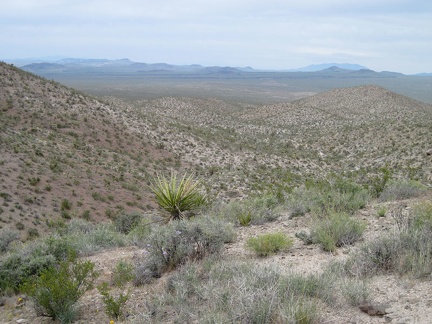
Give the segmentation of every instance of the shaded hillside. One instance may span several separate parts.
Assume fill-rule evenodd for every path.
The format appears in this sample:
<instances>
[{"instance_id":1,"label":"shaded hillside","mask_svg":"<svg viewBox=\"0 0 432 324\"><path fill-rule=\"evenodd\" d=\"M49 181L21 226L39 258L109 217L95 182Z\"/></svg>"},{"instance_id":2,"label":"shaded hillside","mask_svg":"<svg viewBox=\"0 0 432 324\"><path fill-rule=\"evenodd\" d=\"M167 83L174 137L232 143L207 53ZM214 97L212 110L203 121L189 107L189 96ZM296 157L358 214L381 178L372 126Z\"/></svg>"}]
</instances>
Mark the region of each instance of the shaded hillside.
<instances>
[{"instance_id":1,"label":"shaded hillside","mask_svg":"<svg viewBox=\"0 0 432 324\"><path fill-rule=\"evenodd\" d=\"M75 217L98 220L114 216L123 210L146 210L152 207L148 187L149 180L157 170L162 170L181 165L169 152L154 147L147 138L126 125L124 119L128 112L120 107L114 107L54 82L48 81L0 62L0 197L0 226L11 226L22 230L22 233L35 233L33 229L44 230L59 220Z\"/></svg>"}]
</instances>

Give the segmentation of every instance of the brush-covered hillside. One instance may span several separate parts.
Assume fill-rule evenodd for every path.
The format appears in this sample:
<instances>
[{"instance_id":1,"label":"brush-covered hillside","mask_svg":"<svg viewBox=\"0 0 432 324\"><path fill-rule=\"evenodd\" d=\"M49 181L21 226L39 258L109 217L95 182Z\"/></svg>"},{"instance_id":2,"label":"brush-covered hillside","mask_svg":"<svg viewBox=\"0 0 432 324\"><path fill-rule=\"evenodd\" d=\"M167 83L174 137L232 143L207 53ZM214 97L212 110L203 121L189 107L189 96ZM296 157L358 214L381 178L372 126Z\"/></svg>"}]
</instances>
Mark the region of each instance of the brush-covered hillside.
<instances>
[{"instance_id":1,"label":"brush-covered hillside","mask_svg":"<svg viewBox=\"0 0 432 324\"><path fill-rule=\"evenodd\" d=\"M152 201L149 197L148 183L156 172L174 167L179 168L182 164L168 151L155 147L143 133L129 126L126 119L129 114L127 109L111 105L76 91L5 64L1 62L0 67L0 226L17 228L24 234L37 235L37 231L45 231L48 227L75 217L98 221L112 217L123 211L137 210L144 211L152 207Z\"/></svg>"},{"instance_id":2,"label":"brush-covered hillside","mask_svg":"<svg viewBox=\"0 0 432 324\"><path fill-rule=\"evenodd\" d=\"M154 207L148 186L156 173L181 168L182 164L207 179L208 189L213 195L229 199L266 191L289 190L309 179L322 178L331 173L343 174L367 185L375 177L380 177L384 169L390 171L394 177L417 180L429 185L432 179L432 106L391 92L375 85L332 90L290 103L267 105L256 105L212 99L177 98L169 97L151 100L127 101L112 97L100 100L2 63L1 68L1 176L2 222L29 231L59 220L80 217L97 220L114 216L123 210L146 210Z\"/></svg>"},{"instance_id":3,"label":"brush-covered hillside","mask_svg":"<svg viewBox=\"0 0 432 324\"><path fill-rule=\"evenodd\" d=\"M283 104L259 105L223 101L218 99L164 98L148 101L136 101L132 103L138 113L155 117L158 127L147 133L169 150L195 166L204 174L217 180L213 185L215 189L226 189L234 196L256 190L275 189L301 183L306 178L320 178L330 173L344 174L367 183L370 178L381 174L384 168L391 170L395 177L418 179L426 184L432 181L431 145L432 141L432 106L397 94L377 86L361 86L357 87L332 90L290 103Z\"/></svg>"}]
</instances>

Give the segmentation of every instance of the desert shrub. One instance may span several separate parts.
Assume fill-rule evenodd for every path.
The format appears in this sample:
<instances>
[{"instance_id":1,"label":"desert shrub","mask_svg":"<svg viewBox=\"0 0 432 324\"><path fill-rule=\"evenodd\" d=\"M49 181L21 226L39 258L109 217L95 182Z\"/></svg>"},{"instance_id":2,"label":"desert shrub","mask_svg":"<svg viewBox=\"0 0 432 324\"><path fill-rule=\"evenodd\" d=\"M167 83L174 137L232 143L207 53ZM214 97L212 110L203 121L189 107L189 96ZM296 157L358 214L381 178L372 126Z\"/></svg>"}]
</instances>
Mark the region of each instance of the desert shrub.
<instances>
[{"instance_id":1,"label":"desert shrub","mask_svg":"<svg viewBox=\"0 0 432 324\"><path fill-rule=\"evenodd\" d=\"M71 209L72 205L72 203L67 199L63 199L61 203L61 209L62 211L69 210Z\"/></svg>"},{"instance_id":2,"label":"desert shrub","mask_svg":"<svg viewBox=\"0 0 432 324\"><path fill-rule=\"evenodd\" d=\"M293 244L293 240L288 237L282 233L267 233L269 234L264 234L257 237L253 237L249 238L246 242L246 246L250 249L254 251L258 256L264 257L282 251L286 251L290 249Z\"/></svg>"},{"instance_id":3,"label":"desert shrub","mask_svg":"<svg viewBox=\"0 0 432 324\"><path fill-rule=\"evenodd\" d=\"M200 188L201 184L201 180L194 180L192 174L190 175L185 174L181 179L178 178L176 173L172 172L169 179L160 175L155 179L151 189L155 195L156 201L160 208L169 213L167 220L175 220L185 218L185 212L192 212L202 206L207 204L207 196L201 192Z\"/></svg>"},{"instance_id":4,"label":"desert shrub","mask_svg":"<svg viewBox=\"0 0 432 324\"><path fill-rule=\"evenodd\" d=\"M311 238L314 243L319 243L325 251L334 251L338 247L346 245L350 245L357 241L362 235L365 229L365 224L349 216L348 214L334 212L327 216L316 220L311 231Z\"/></svg>"},{"instance_id":5,"label":"desert shrub","mask_svg":"<svg viewBox=\"0 0 432 324\"><path fill-rule=\"evenodd\" d=\"M104 283L97 288L102 296L102 300L105 306L105 313L111 318L115 318L116 320L124 318L124 309L125 305L128 300L130 295L130 290L126 293L120 292L117 297L110 293L109 287L107 283Z\"/></svg>"},{"instance_id":6,"label":"desert shrub","mask_svg":"<svg viewBox=\"0 0 432 324\"><path fill-rule=\"evenodd\" d=\"M143 260L138 260L136 267L136 272L135 283L140 284L149 282L153 278L157 278L164 272L173 269L182 264L188 261L199 260L211 254L220 252L224 243L232 241L235 237L235 233L231 225L220 220L207 217L203 217L188 221L184 220L163 225L156 225L153 229L148 238L144 243L148 254Z\"/></svg>"},{"instance_id":7,"label":"desert shrub","mask_svg":"<svg viewBox=\"0 0 432 324\"><path fill-rule=\"evenodd\" d=\"M122 287L128 282L134 279L134 265L125 261L119 261L116 265L116 266L111 276L111 284L117 287Z\"/></svg>"},{"instance_id":8,"label":"desert shrub","mask_svg":"<svg viewBox=\"0 0 432 324\"><path fill-rule=\"evenodd\" d=\"M38 277L34 277L30 279L22 286L22 290L33 300L35 309L39 316L48 316L63 323L71 323L76 316L74 305L82 295L93 287L93 281L97 278L98 274L94 269L94 263L89 261L81 262L68 260L60 262L58 265L53 265L43 270Z\"/></svg>"},{"instance_id":9,"label":"desert shrub","mask_svg":"<svg viewBox=\"0 0 432 324\"><path fill-rule=\"evenodd\" d=\"M8 228L1 228L0 231L0 253L6 252L8 250L9 246L11 243L19 238L19 233L16 231L12 229Z\"/></svg>"},{"instance_id":10,"label":"desert shrub","mask_svg":"<svg viewBox=\"0 0 432 324\"><path fill-rule=\"evenodd\" d=\"M137 323L151 318L157 322L163 322L168 320L168 316L173 316L180 322L188 323L198 319L204 323L314 323L319 322L320 316L317 302L331 303L333 296L333 288L329 280L324 280L319 276L288 275L276 267L272 266L260 266L250 262L221 261L220 259L205 260L199 264L189 263L177 271L168 279L165 292L147 301L144 314L138 319Z\"/></svg>"},{"instance_id":11,"label":"desert shrub","mask_svg":"<svg viewBox=\"0 0 432 324\"><path fill-rule=\"evenodd\" d=\"M420 183L416 181L395 180L391 180L387 182L385 187L379 196L379 200L383 202L387 201L391 201L407 199L417 197L424 193L425 189Z\"/></svg>"},{"instance_id":12,"label":"desert shrub","mask_svg":"<svg viewBox=\"0 0 432 324\"><path fill-rule=\"evenodd\" d=\"M114 222L115 226L118 231L124 234L127 234L133 230L140 222L142 218L142 214L141 214L137 212L132 212L128 213L122 213L115 218Z\"/></svg>"}]
</instances>

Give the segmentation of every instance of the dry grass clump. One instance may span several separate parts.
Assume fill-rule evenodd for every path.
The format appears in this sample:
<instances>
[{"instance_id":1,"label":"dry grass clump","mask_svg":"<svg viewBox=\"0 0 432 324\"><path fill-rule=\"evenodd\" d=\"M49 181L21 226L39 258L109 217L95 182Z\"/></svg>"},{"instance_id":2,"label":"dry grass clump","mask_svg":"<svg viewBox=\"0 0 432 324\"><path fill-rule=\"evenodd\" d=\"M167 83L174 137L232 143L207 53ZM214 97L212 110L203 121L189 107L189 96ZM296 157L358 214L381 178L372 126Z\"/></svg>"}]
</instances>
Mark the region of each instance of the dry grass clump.
<instances>
[{"instance_id":1,"label":"dry grass clump","mask_svg":"<svg viewBox=\"0 0 432 324\"><path fill-rule=\"evenodd\" d=\"M293 240L288 237L282 233L267 233L257 237L253 237L249 238L246 242L246 246L253 251L259 256L264 257L280 252L287 251L293 246Z\"/></svg>"}]
</instances>

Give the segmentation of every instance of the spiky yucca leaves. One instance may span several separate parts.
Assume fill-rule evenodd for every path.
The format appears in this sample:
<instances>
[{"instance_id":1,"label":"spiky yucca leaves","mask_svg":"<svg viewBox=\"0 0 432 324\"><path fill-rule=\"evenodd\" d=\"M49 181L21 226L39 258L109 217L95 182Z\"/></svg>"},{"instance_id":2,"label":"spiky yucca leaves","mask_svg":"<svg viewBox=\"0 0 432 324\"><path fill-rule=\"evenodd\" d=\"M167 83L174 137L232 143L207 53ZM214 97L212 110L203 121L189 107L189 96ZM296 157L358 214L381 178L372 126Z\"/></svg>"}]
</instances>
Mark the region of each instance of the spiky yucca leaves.
<instances>
[{"instance_id":1,"label":"spiky yucca leaves","mask_svg":"<svg viewBox=\"0 0 432 324\"><path fill-rule=\"evenodd\" d=\"M181 219L185 217L185 211L191 211L207 203L207 196L200 191L201 180L196 180L193 178L193 174L188 175L187 173L183 175L183 177L179 179L176 173L172 172L169 179L163 176L158 175L150 189L155 193L156 201L161 208L169 213L168 221Z\"/></svg>"}]
</instances>

